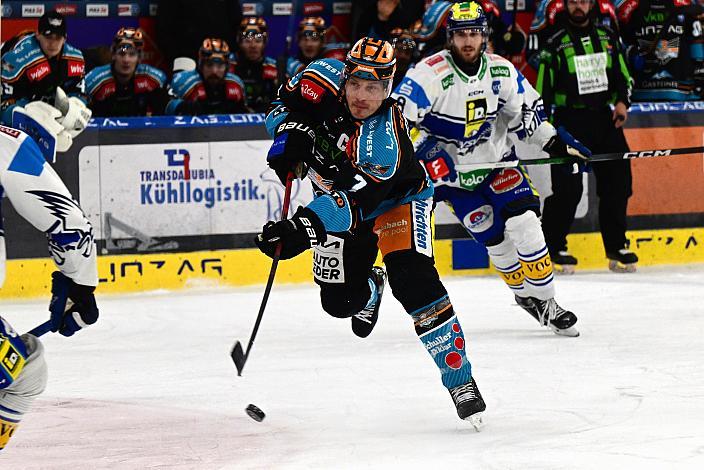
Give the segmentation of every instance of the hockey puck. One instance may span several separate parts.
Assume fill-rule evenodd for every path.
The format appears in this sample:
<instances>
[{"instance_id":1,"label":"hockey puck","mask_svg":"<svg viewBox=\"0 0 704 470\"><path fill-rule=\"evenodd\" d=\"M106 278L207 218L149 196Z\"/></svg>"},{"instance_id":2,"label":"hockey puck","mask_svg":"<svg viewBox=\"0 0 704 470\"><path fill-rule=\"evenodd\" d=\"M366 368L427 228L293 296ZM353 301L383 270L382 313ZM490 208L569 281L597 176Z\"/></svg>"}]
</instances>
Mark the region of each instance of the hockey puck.
<instances>
[{"instance_id":1,"label":"hockey puck","mask_svg":"<svg viewBox=\"0 0 704 470\"><path fill-rule=\"evenodd\" d=\"M258 422L262 422L265 417L265 414L261 409L256 406L252 404L249 404L246 408L245 410L248 415L254 420Z\"/></svg>"}]
</instances>

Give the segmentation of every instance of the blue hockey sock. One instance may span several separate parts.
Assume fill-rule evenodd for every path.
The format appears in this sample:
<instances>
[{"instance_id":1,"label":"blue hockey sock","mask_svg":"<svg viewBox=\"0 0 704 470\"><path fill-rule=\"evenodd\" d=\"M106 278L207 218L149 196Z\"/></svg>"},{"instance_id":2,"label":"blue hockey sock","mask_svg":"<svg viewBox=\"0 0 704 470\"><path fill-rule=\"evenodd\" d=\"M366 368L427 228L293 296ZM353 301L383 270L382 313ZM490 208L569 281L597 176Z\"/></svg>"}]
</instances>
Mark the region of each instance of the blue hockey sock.
<instances>
[{"instance_id":1,"label":"blue hockey sock","mask_svg":"<svg viewBox=\"0 0 704 470\"><path fill-rule=\"evenodd\" d=\"M468 383L471 378L471 364L468 359L465 350L465 339L461 327L448 297L444 297L427 306L412 312L416 332L420 339L440 370L443 384L448 389Z\"/></svg>"}]
</instances>

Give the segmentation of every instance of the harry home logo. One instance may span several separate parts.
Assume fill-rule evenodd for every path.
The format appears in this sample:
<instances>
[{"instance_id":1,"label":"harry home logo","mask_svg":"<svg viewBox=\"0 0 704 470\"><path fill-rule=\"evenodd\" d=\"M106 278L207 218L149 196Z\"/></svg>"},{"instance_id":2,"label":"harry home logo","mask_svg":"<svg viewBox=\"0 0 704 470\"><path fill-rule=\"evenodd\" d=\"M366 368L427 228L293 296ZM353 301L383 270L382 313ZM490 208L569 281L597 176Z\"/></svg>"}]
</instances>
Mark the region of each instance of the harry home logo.
<instances>
[{"instance_id":1,"label":"harry home logo","mask_svg":"<svg viewBox=\"0 0 704 470\"><path fill-rule=\"evenodd\" d=\"M187 149L179 148L167 148L162 151L165 158L166 168L139 171L140 185L140 204L144 206L155 205L194 204L202 204L209 209L213 208L217 203L262 200L266 198L263 194L259 194L260 188L252 178L245 178L235 182L224 182L216 176L215 171L211 168L191 168L191 154Z\"/></svg>"}]
</instances>

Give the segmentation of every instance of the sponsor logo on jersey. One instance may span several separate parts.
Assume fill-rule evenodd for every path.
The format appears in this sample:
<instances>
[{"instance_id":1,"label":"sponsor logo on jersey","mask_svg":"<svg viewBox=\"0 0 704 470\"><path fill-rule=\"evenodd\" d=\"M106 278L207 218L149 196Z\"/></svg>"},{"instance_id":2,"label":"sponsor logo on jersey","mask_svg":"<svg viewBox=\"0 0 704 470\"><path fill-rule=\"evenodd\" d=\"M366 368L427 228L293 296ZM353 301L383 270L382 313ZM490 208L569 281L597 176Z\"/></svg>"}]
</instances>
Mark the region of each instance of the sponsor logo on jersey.
<instances>
[{"instance_id":1,"label":"sponsor logo on jersey","mask_svg":"<svg viewBox=\"0 0 704 470\"><path fill-rule=\"evenodd\" d=\"M425 63L429 66L433 66L439 64L439 63L444 61L444 58L440 55L435 55L425 60Z\"/></svg>"},{"instance_id":2,"label":"sponsor logo on jersey","mask_svg":"<svg viewBox=\"0 0 704 470\"><path fill-rule=\"evenodd\" d=\"M507 168L498 173L491 182L490 186L493 192L497 194L504 193L513 189L520 185L523 181L524 177L521 171L513 168Z\"/></svg>"},{"instance_id":3,"label":"sponsor logo on jersey","mask_svg":"<svg viewBox=\"0 0 704 470\"><path fill-rule=\"evenodd\" d=\"M490 73L492 78L497 77L510 77L510 71L508 67L504 66L493 66L491 67L490 68Z\"/></svg>"},{"instance_id":4,"label":"sponsor logo on jersey","mask_svg":"<svg viewBox=\"0 0 704 470\"><path fill-rule=\"evenodd\" d=\"M109 4L86 4L86 16L91 17L105 17L109 16Z\"/></svg>"},{"instance_id":5,"label":"sponsor logo on jersey","mask_svg":"<svg viewBox=\"0 0 704 470\"><path fill-rule=\"evenodd\" d=\"M304 3L303 8L303 12L305 16L318 15L324 13L324 6L322 2L312 2L310 3Z\"/></svg>"},{"instance_id":6,"label":"sponsor logo on jersey","mask_svg":"<svg viewBox=\"0 0 704 470\"><path fill-rule=\"evenodd\" d=\"M459 174L460 186L465 189L472 190L474 189L482 183L483 183L487 175L492 171L489 169L484 169L467 172L462 172Z\"/></svg>"},{"instance_id":7,"label":"sponsor logo on jersey","mask_svg":"<svg viewBox=\"0 0 704 470\"><path fill-rule=\"evenodd\" d=\"M84 62L74 61L68 61L68 66L67 68L68 72L68 76L82 76L85 71L85 66Z\"/></svg>"},{"instance_id":8,"label":"sponsor logo on jersey","mask_svg":"<svg viewBox=\"0 0 704 470\"><path fill-rule=\"evenodd\" d=\"M321 281L329 283L344 283L345 279L344 272L343 251L344 243L344 239L328 234L326 241L316 245L313 251L313 273L315 278Z\"/></svg>"},{"instance_id":9,"label":"sponsor logo on jersey","mask_svg":"<svg viewBox=\"0 0 704 470\"><path fill-rule=\"evenodd\" d=\"M431 239L430 226L430 205L425 201L414 201L412 205L413 209L413 215L415 238L415 244L417 249L422 252L429 250L429 247L432 241Z\"/></svg>"},{"instance_id":10,"label":"sponsor logo on jersey","mask_svg":"<svg viewBox=\"0 0 704 470\"><path fill-rule=\"evenodd\" d=\"M500 81L498 80L494 80L492 83L492 91L494 94L495 95L499 95L500 89Z\"/></svg>"},{"instance_id":11,"label":"sponsor logo on jersey","mask_svg":"<svg viewBox=\"0 0 704 470\"><path fill-rule=\"evenodd\" d=\"M47 62L43 62L33 67L28 70L27 75L30 81L39 81L49 74L51 70L50 66Z\"/></svg>"},{"instance_id":12,"label":"sponsor logo on jersey","mask_svg":"<svg viewBox=\"0 0 704 470\"><path fill-rule=\"evenodd\" d=\"M441 83L442 85L442 89L445 90L454 84L454 74L451 74L442 79Z\"/></svg>"},{"instance_id":13,"label":"sponsor logo on jersey","mask_svg":"<svg viewBox=\"0 0 704 470\"><path fill-rule=\"evenodd\" d=\"M76 15L78 12L78 6L74 4L59 4L54 7L54 10L63 15L66 16Z\"/></svg>"},{"instance_id":14,"label":"sponsor logo on jersey","mask_svg":"<svg viewBox=\"0 0 704 470\"><path fill-rule=\"evenodd\" d=\"M476 233L484 232L492 227L494 222L494 216L492 207L489 205L484 205L468 213L463 219L463 223L471 232Z\"/></svg>"},{"instance_id":15,"label":"sponsor logo on jersey","mask_svg":"<svg viewBox=\"0 0 704 470\"><path fill-rule=\"evenodd\" d=\"M638 0L626 0L626 2L622 4L618 10L619 13L618 17L620 21L627 22L630 18L632 14L638 6Z\"/></svg>"},{"instance_id":16,"label":"sponsor logo on jersey","mask_svg":"<svg viewBox=\"0 0 704 470\"><path fill-rule=\"evenodd\" d=\"M22 17L41 17L45 12L45 8L44 4L22 4Z\"/></svg>"},{"instance_id":17,"label":"sponsor logo on jersey","mask_svg":"<svg viewBox=\"0 0 704 470\"><path fill-rule=\"evenodd\" d=\"M487 102L486 98L479 98L466 101L466 108L465 137L470 137L479 130L479 129L484 122L486 117L487 107Z\"/></svg>"},{"instance_id":18,"label":"sponsor logo on jersey","mask_svg":"<svg viewBox=\"0 0 704 470\"><path fill-rule=\"evenodd\" d=\"M306 99L315 103L319 103L321 101L324 91L322 87L307 79L301 80L300 91L302 96Z\"/></svg>"},{"instance_id":19,"label":"sponsor logo on jersey","mask_svg":"<svg viewBox=\"0 0 704 470\"><path fill-rule=\"evenodd\" d=\"M20 131L19 131L15 129L3 126L0 125L0 133L3 133L10 136L14 138L16 138L20 136Z\"/></svg>"},{"instance_id":20,"label":"sponsor logo on jersey","mask_svg":"<svg viewBox=\"0 0 704 470\"><path fill-rule=\"evenodd\" d=\"M238 101L242 99L242 90L240 86L236 83L228 82L226 86L226 94L228 98L233 100ZM205 90L203 89L203 93L205 94Z\"/></svg>"},{"instance_id":21,"label":"sponsor logo on jersey","mask_svg":"<svg viewBox=\"0 0 704 470\"><path fill-rule=\"evenodd\" d=\"M272 8L272 14L275 16L288 16L293 14L292 3L273 3Z\"/></svg>"},{"instance_id":22,"label":"sponsor logo on jersey","mask_svg":"<svg viewBox=\"0 0 704 470\"><path fill-rule=\"evenodd\" d=\"M350 14L351 12L352 2L334 2L333 5L333 14L337 15L342 14Z\"/></svg>"}]
</instances>

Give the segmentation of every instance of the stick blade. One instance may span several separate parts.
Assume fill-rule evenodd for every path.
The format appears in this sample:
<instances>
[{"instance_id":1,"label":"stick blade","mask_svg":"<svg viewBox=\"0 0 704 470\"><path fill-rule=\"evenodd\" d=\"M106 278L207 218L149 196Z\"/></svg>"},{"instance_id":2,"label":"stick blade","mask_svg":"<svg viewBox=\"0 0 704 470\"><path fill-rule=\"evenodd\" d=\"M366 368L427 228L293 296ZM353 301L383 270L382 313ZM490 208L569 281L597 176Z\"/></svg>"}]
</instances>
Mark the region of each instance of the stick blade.
<instances>
[{"instance_id":1,"label":"stick blade","mask_svg":"<svg viewBox=\"0 0 704 470\"><path fill-rule=\"evenodd\" d=\"M238 340L233 347L231 351L230 355L236 367L238 373L238 377L242 375L242 371L245 363L245 357L243 349L241 344Z\"/></svg>"}]
</instances>

